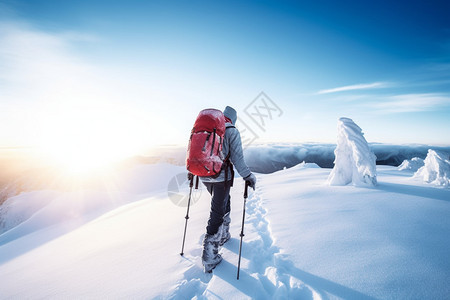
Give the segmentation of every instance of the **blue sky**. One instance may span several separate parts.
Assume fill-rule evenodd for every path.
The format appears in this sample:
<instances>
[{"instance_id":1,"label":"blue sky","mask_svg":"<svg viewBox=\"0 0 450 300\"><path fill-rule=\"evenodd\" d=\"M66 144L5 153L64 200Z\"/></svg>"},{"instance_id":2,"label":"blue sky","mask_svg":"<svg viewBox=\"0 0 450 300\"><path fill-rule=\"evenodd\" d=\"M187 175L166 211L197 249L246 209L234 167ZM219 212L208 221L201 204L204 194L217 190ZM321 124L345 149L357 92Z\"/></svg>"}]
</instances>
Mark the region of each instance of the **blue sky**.
<instances>
[{"instance_id":1,"label":"blue sky","mask_svg":"<svg viewBox=\"0 0 450 300\"><path fill-rule=\"evenodd\" d=\"M321 1L188 1L0 1L0 90L0 139L3 146L19 146L46 143L76 135L89 136L78 142L89 143L103 133L108 137L101 141L112 148L119 141L140 149L159 144L184 144L196 115L202 108L213 107L222 109L227 105L235 106L242 120L261 142L335 142L337 118L350 117L362 128L368 142L450 144L450 3L445 1ZM280 111L261 129L245 111L259 102L252 101L263 91Z\"/></svg>"}]
</instances>

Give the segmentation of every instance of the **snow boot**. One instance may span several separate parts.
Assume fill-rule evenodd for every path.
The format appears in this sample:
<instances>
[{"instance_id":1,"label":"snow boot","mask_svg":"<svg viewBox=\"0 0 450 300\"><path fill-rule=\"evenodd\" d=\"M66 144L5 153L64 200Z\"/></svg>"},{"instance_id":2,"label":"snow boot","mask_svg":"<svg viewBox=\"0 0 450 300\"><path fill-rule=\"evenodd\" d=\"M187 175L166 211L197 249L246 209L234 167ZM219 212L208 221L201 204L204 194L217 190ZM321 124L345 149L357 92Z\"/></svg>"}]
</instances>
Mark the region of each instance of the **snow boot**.
<instances>
[{"instance_id":1,"label":"snow boot","mask_svg":"<svg viewBox=\"0 0 450 300\"><path fill-rule=\"evenodd\" d=\"M206 234L203 243L202 261L204 268L205 273L211 273L214 268L222 261L222 256L218 253L219 249L219 245L221 238L221 231L219 231L213 235Z\"/></svg>"},{"instance_id":2,"label":"snow boot","mask_svg":"<svg viewBox=\"0 0 450 300\"><path fill-rule=\"evenodd\" d=\"M221 246L223 246L231 237L231 235L229 231L230 223L231 222L230 213L227 213L223 218L223 222L219 229L219 232L221 232L221 238L219 244Z\"/></svg>"}]
</instances>

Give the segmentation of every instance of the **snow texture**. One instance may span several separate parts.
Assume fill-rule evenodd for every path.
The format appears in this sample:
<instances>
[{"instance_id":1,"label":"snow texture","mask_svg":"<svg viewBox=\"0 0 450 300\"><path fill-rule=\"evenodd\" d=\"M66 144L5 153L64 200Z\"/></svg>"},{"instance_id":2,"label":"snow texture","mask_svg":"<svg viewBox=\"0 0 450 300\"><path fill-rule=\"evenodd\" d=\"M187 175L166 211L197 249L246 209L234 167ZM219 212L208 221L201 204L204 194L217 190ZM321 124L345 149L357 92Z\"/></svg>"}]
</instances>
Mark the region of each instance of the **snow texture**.
<instances>
[{"instance_id":1,"label":"snow texture","mask_svg":"<svg viewBox=\"0 0 450 300\"><path fill-rule=\"evenodd\" d=\"M376 163L376 157L369 147L369 146L363 135L361 128L348 118L340 118L338 122L338 137L337 146L335 152L335 165L329 177L328 181L330 185L346 185L351 183L356 186L374 186L377 184Z\"/></svg>"},{"instance_id":2,"label":"snow texture","mask_svg":"<svg viewBox=\"0 0 450 300\"><path fill-rule=\"evenodd\" d=\"M419 169L413 176L417 178L422 178L425 182L436 185L446 187L448 188L450 185L450 165L449 156L443 153L430 149L427 156L424 161L424 166Z\"/></svg>"},{"instance_id":3,"label":"snow texture","mask_svg":"<svg viewBox=\"0 0 450 300\"><path fill-rule=\"evenodd\" d=\"M377 187L369 189L350 186L337 187L324 184L331 171L313 164L304 163L267 175L258 174L257 191L250 191L246 207L240 279L236 279L243 204L243 181L237 178L231 192L231 238L220 251L224 259L211 274L202 273L201 247L210 207L210 196L202 186L197 193L198 198L191 206L183 257L179 255L185 221L186 207L175 205L168 197L168 181L184 172L184 168L166 164L140 165L115 175L117 181L109 182L108 188L94 187L74 193L57 190L26 192L7 200L9 208L1 218L8 221L8 229L0 235L0 299L268 299L446 299L450 293L450 261L447 256L450 245L450 190L427 185L392 167L379 167ZM179 192L185 194L190 190L180 183Z\"/></svg>"},{"instance_id":4,"label":"snow texture","mask_svg":"<svg viewBox=\"0 0 450 300\"><path fill-rule=\"evenodd\" d=\"M418 157L415 157L410 160L404 160L400 166L398 168L399 171L407 170L416 172L419 169L424 166L424 159L422 159Z\"/></svg>"}]
</instances>

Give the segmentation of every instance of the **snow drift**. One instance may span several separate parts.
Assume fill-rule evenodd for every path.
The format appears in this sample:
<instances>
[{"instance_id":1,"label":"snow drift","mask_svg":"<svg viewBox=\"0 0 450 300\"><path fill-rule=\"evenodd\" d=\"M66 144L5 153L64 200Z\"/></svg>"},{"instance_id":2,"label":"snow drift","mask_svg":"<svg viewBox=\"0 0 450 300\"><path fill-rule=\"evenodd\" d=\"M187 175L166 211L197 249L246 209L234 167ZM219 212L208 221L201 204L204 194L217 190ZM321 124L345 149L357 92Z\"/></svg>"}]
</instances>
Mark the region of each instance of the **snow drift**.
<instances>
[{"instance_id":1,"label":"snow drift","mask_svg":"<svg viewBox=\"0 0 450 300\"><path fill-rule=\"evenodd\" d=\"M450 185L450 162L447 156L443 153L430 149L427 156L424 161L424 166L419 169L413 176L417 178L422 178L425 182L433 184L440 186L449 187Z\"/></svg>"},{"instance_id":2,"label":"snow drift","mask_svg":"<svg viewBox=\"0 0 450 300\"><path fill-rule=\"evenodd\" d=\"M350 183L357 186L373 186L377 184L376 173L376 157L369 147L369 146L363 135L362 130L359 126L354 123L352 119L346 118L340 118L338 122L338 140L335 152L335 165L329 176L328 181L330 185L346 185Z\"/></svg>"},{"instance_id":3,"label":"snow drift","mask_svg":"<svg viewBox=\"0 0 450 300\"><path fill-rule=\"evenodd\" d=\"M398 170L402 171L404 170L408 170L416 172L419 169L424 166L424 160L418 157L415 157L410 160L404 160L400 166L399 165Z\"/></svg>"}]
</instances>

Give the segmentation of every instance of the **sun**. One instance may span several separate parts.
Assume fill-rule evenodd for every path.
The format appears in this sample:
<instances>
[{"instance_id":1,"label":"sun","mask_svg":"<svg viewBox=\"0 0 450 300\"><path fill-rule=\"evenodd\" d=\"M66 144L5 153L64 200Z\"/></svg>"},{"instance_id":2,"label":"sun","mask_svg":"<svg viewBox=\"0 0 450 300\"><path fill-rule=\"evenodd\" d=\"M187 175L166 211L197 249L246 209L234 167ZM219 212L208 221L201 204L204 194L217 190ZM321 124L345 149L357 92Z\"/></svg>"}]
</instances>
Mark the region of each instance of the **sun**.
<instances>
[{"instance_id":1,"label":"sun","mask_svg":"<svg viewBox=\"0 0 450 300\"><path fill-rule=\"evenodd\" d=\"M78 131L82 136L64 136L64 139L58 139L56 143L47 143L41 147L46 156L49 161L67 173L73 174L84 175L101 170L124 157L112 143L105 143L104 138L94 137L91 132L85 131L87 132ZM70 137L72 139L65 139Z\"/></svg>"},{"instance_id":2,"label":"sun","mask_svg":"<svg viewBox=\"0 0 450 300\"><path fill-rule=\"evenodd\" d=\"M51 113L47 112L42 122L41 133L37 140L37 147L47 160L65 172L74 175L86 176L103 170L122 159L137 154L143 147L146 137L142 135L142 124L138 124L139 118L124 109L108 105L102 105L69 106L62 108L54 109Z\"/></svg>"}]
</instances>

